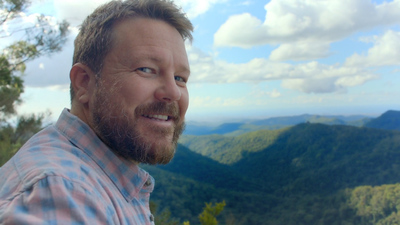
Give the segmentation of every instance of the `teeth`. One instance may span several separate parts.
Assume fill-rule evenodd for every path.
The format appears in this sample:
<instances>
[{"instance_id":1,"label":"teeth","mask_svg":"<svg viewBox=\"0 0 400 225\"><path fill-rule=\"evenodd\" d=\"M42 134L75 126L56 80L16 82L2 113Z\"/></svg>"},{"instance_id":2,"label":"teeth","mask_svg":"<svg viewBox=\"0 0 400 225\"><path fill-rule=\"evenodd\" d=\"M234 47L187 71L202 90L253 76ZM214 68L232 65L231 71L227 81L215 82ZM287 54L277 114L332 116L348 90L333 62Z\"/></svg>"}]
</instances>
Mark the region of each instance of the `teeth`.
<instances>
[{"instance_id":1,"label":"teeth","mask_svg":"<svg viewBox=\"0 0 400 225\"><path fill-rule=\"evenodd\" d=\"M167 121L168 120L168 116L164 115L144 115L145 117L157 119Z\"/></svg>"}]
</instances>

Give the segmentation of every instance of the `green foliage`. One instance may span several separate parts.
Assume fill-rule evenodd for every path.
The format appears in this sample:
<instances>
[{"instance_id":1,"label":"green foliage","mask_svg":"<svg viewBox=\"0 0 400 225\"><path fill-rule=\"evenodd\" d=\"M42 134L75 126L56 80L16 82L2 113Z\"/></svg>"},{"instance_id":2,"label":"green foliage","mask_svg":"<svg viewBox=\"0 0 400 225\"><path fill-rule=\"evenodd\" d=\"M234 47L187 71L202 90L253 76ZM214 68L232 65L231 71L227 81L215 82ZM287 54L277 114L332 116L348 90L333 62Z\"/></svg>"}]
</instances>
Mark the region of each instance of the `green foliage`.
<instances>
[{"instance_id":1,"label":"green foliage","mask_svg":"<svg viewBox=\"0 0 400 225\"><path fill-rule=\"evenodd\" d=\"M0 55L0 122L4 122L5 118L10 115L15 114L15 110L14 105L21 102L20 96L23 91L23 80L17 76L13 76L12 72L10 68L10 65L6 57Z\"/></svg>"},{"instance_id":2,"label":"green foliage","mask_svg":"<svg viewBox=\"0 0 400 225\"><path fill-rule=\"evenodd\" d=\"M1 14L0 20L0 24L1 24L10 19L14 18L17 13L22 11L28 7L30 3L30 1L28 0L0 0L0 8L4 10L5 10L5 12Z\"/></svg>"},{"instance_id":3,"label":"green foliage","mask_svg":"<svg viewBox=\"0 0 400 225\"><path fill-rule=\"evenodd\" d=\"M155 224L170 225L178 225L179 223L179 221L175 219L171 218L171 213L168 209L164 209L164 210L160 212L158 209L158 204L153 201L150 201L150 209L153 215L155 215Z\"/></svg>"},{"instance_id":4,"label":"green foliage","mask_svg":"<svg viewBox=\"0 0 400 225\"><path fill-rule=\"evenodd\" d=\"M351 208L355 209L360 221L364 224L400 224L400 184L394 184L390 185L385 185L373 187L371 186L360 186L352 190L351 191L351 195L349 201L348 201Z\"/></svg>"},{"instance_id":5,"label":"green foliage","mask_svg":"<svg viewBox=\"0 0 400 225\"><path fill-rule=\"evenodd\" d=\"M202 225L217 225L218 223L217 219L216 218L222 211L224 208L226 204L224 200L223 202L217 203L213 206L213 204L211 203L206 203L206 206L203 211L199 216L199 219Z\"/></svg>"},{"instance_id":6,"label":"green foliage","mask_svg":"<svg viewBox=\"0 0 400 225\"><path fill-rule=\"evenodd\" d=\"M20 75L24 72L26 67L25 63L38 57L43 55L47 55L61 50L61 46L65 43L68 32L69 25L65 20L55 26L52 25L50 19L44 15L40 15L36 17L36 22L30 26L26 26L19 21L22 12L30 5L30 1L24 0L0 0L0 38L7 38L16 35L22 36L24 40L19 40L4 48L0 55L0 120L3 121L8 117L16 113L15 109L15 105L21 103L20 97L23 92L23 81Z\"/></svg>"},{"instance_id":7,"label":"green foliage","mask_svg":"<svg viewBox=\"0 0 400 225\"><path fill-rule=\"evenodd\" d=\"M17 123L15 127L10 124L4 123L0 127L0 167L11 158L18 150L32 135L36 133L42 129L43 120L45 117L44 113L37 116L35 115L26 116L22 116L17 119Z\"/></svg>"},{"instance_id":8,"label":"green foliage","mask_svg":"<svg viewBox=\"0 0 400 225\"><path fill-rule=\"evenodd\" d=\"M202 225L217 225L218 223L216 219L216 215L217 217L221 212L222 211L224 206L225 206L225 202L221 202L223 203L218 203L214 206L213 207L211 203L206 203L206 207L205 207L203 212L199 215L199 219ZM155 224L170 225L176 225L180 224L178 220L176 219L171 218L171 212L167 209L165 209L161 212L157 212L158 205L154 202L150 201L150 207L151 211L155 216ZM183 225L190 225L190 221L185 221L184 220Z\"/></svg>"}]
</instances>

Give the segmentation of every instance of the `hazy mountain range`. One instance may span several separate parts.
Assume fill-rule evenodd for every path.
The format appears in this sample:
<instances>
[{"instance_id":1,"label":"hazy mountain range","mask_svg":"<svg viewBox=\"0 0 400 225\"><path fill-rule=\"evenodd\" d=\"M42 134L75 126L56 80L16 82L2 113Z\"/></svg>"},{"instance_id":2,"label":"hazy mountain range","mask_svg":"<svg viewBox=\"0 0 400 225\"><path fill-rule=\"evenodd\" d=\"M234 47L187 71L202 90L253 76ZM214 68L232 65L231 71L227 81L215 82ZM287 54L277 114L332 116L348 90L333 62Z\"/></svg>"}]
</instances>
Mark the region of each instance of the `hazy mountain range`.
<instances>
[{"instance_id":1,"label":"hazy mountain range","mask_svg":"<svg viewBox=\"0 0 400 225\"><path fill-rule=\"evenodd\" d=\"M260 130L269 130L280 129L286 127L308 122L311 123L320 123L330 125L341 125L362 126L374 118L363 115L343 116L338 115L334 116L322 116L318 115L302 114L304 115L293 116L279 117L275 117L266 119L256 120L248 120L244 122L223 123L216 126L210 125L203 125L202 123L192 122L188 122L184 134L187 135L203 135L218 134L229 135L233 136L241 134L248 132Z\"/></svg>"}]
</instances>

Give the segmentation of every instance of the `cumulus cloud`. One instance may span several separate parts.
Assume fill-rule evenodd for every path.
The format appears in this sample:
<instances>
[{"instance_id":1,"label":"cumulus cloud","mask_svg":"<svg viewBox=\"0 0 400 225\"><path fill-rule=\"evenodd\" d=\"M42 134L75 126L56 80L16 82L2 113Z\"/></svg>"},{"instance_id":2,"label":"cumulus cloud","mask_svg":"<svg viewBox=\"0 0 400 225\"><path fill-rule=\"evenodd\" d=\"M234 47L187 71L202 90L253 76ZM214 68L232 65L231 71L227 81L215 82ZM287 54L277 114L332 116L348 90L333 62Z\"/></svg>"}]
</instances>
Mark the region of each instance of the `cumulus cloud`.
<instances>
[{"instance_id":1,"label":"cumulus cloud","mask_svg":"<svg viewBox=\"0 0 400 225\"><path fill-rule=\"evenodd\" d=\"M377 79L379 76L369 71L367 68L341 65L327 65L319 63L315 61L293 65L292 64L273 61L267 59L257 58L246 63L236 64L215 60L210 56L193 47L188 47L188 51L192 74L190 82L197 83L257 83L265 81L282 81L282 87L306 93L321 93L344 92L350 87L361 85L373 79ZM274 91L268 94L272 97L279 97L280 93Z\"/></svg>"},{"instance_id":2,"label":"cumulus cloud","mask_svg":"<svg viewBox=\"0 0 400 225\"><path fill-rule=\"evenodd\" d=\"M283 61L288 59L298 61L303 61L311 59L315 59L328 57L331 53L330 54L329 47L330 49L329 43L325 42L302 42L298 43L286 43L282 44L276 49L271 52L270 56L270 60Z\"/></svg>"},{"instance_id":3,"label":"cumulus cloud","mask_svg":"<svg viewBox=\"0 0 400 225\"><path fill-rule=\"evenodd\" d=\"M361 55L356 53L347 59L345 64L348 66L358 66L367 65L372 67L375 66L385 66L400 65L400 32L396 32L392 30L389 30L383 35L379 37L374 37L373 41L375 45L369 49L367 55ZM363 40L371 40L371 38L363 38Z\"/></svg>"},{"instance_id":4,"label":"cumulus cloud","mask_svg":"<svg viewBox=\"0 0 400 225\"><path fill-rule=\"evenodd\" d=\"M266 15L265 20L262 21L252 15L247 13L231 16L219 29L214 35L214 45L218 47L234 47L249 48L255 46L270 44L282 44L270 57L274 60L300 60L320 58L329 55L329 44L342 39L358 31L370 29L377 26L394 24L400 22L400 0L395 0L391 2L384 2L380 4L375 4L368 0L346 0L324 1L282 0L272 0L265 5ZM313 53L305 53L304 49L306 49L310 46L316 46L316 48L312 48Z\"/></svg>"}]
</instances>

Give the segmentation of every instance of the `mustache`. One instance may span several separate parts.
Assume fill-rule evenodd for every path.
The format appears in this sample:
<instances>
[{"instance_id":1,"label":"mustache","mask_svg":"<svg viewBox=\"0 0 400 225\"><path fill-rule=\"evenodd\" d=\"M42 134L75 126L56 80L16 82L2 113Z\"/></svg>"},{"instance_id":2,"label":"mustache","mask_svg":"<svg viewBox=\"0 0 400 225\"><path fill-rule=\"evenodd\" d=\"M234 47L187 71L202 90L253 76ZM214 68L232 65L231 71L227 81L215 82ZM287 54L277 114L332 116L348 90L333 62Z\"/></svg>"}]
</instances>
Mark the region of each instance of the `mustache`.
<instances>
[{"instance_id":1,"label":"mustache","mask_svg":"<svg viewBox=\"0 0 400 225\"><path fill-rule=\"evenodd\" d=\"M180 111L178 106L177 103L156 102L152 102L154 103L150 103L142 105L137 106L135 110L135 115L138 116L153 114L156 114L167 115L176 121L180 121L181 120L180 115Z\"/></svg>"}]
</instances>

